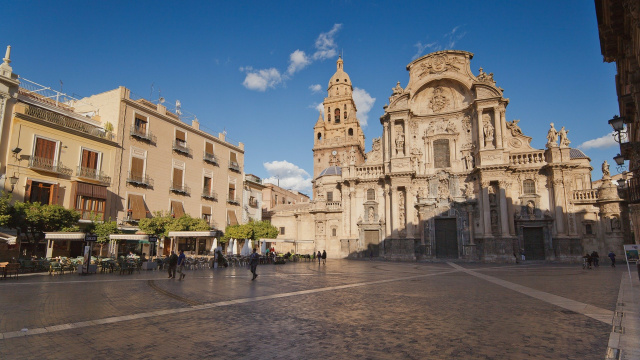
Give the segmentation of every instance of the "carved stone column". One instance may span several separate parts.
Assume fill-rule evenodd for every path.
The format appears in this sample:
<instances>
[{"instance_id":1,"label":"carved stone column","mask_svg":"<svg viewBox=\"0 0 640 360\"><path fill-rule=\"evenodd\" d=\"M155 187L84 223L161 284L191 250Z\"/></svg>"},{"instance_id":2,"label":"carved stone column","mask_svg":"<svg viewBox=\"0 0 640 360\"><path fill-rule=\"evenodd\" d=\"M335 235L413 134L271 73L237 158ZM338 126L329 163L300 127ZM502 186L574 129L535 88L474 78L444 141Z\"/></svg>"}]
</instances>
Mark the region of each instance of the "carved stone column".
<instances>
[{"instance_id":1,"label":"carved stone column","mask_svg":"<svg viewBox=\"0 0 640 360\"><path fill-rule=\"evenodd\" d=\"M483 110L484 109L480 108L477 111L476 122L477 126L476 131L477 129L477 133L478 145L480 150L484 149L484 138L483 129L482 118Z\"/></svg>"},{"instance_id":2,"label":"carved stone column","mask_svg":"<svg viewBox=\"0 0 640 360\"><path fill-rule=\"evenodd\" d=\"M503 148L502 124L499 108L495 106L494 111L494 124L495 130L496 144L496 148Z\"/></svg>"},{"instance_id":3,"label":"carved stone column","mask_svg":"<svg viewBox=\"0 0 640 360\"><path fill-rule=\"evenodd\" d=\"M482 208L484 235L487 236L491 236L491 215L490 210L489 191L490 181L482 181L482 185L481 189L482 193Z\"/></svg>"},{"instance_id":4,"label":"carved stone column","mask_svg":"<svg viewBox=\"0 0 640 360\"><path fill-rule=\"evenodd\" d=\"M406 205L405 209L406 213L406 225L411 224L411 226L406 226L407 232L407 237L413 239L418 230L418 222L414 221L417 217L415 205L416 201L416 196L414 196L414 192L407 188L405 197Z\"/></svg>"},{"instance_id":5,"label":"carved stone column","mask_svg":"<svg viewBox=\"0 0 640 360\"><path fill-rule=\"evenodd\" d=\"M391 195L390 190L388 185L386 185L383 194L384 203L385 211L385 237L390 237L391 235L392 229L391 225L392 221L391 206Z\"/></svg>"},{"instance_id":6,"label":"carved stone column","mask_svg":"<svg viewBox=\"0 0 640 360\"><path fill-rule=\"evenodd\" d=\"M564 213L563 208L565 203L564 194L564 186L563 181L559 179L555 179L553 182L554 202L555 208L554 208L556 228L558 234L565 234L564 219Z\"/></svg>"},{"instance_id":7,"label":"carved stone column","mask_svg":"<svg viewBox=\"0 0 640 360\"><path fill-rule=\"evenodd\" d=\"M501 232L503 237L509 236L509 219L507 206L507 198L506 189L511 185L505 181L499 181L499 185L500 187L499 191L500 197L500 214Z\"/></svg>"}]
</instances>

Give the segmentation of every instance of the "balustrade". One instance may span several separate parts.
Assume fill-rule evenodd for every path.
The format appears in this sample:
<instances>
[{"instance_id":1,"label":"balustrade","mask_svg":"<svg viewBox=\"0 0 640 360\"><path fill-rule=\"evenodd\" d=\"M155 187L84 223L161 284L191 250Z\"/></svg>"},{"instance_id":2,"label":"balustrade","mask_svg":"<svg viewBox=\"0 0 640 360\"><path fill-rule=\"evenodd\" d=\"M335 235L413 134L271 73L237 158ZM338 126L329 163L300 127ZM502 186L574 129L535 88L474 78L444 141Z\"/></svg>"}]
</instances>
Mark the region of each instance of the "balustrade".
<instances>
[{"instance_id":1,"label":"balustrade","mask_svg":"<svg viewBox=\"0 0 640 360\"><path fill-rule=\"evenodd\" d=\"M539 165L545 163L544 151L534 151L536 152L519 153L511 154L509 157L509 163L512 165L523 165L534 164Z\"/></svg>"}]
</instances>

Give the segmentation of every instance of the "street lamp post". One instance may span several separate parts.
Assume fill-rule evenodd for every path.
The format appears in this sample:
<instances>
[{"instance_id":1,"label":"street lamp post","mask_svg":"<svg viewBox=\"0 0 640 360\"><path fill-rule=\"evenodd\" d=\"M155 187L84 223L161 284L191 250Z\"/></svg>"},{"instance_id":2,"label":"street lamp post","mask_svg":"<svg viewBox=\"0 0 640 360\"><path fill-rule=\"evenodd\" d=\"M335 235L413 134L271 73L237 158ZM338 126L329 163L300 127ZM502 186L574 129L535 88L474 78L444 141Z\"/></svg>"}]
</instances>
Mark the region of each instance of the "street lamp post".
<instances>
[{"instance_id":1,"label":"street lamp post","mask_svg":"<svg viewBox=\"0 0 640 360\"><path fill-rule=\"evenodd\" d=\"M624 118L617 115L613 115L615 116L607 122L611 125L615 132L613 135L616 142L621 144L627 140L627 132L624 128ZM625 159L623 154L619 153L613 159L616 163L618 172L622 172L625 168L624 163Z\"/></svg>"}]
</instances>

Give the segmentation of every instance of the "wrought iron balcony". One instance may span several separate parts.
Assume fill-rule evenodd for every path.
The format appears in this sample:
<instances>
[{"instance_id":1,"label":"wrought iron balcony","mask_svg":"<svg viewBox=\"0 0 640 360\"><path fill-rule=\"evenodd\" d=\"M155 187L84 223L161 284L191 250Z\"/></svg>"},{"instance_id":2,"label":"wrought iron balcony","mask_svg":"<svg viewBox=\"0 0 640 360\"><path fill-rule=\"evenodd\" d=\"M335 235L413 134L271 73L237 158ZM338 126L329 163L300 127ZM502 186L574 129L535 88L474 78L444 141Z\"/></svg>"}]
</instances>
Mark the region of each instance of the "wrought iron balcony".
<instances>
[{"instance_id":1,"label":"wrought iron balcony","mask_svg":"<svg viewBox=\"0 0 640 360\"><path fill-rule=\"evenodd\" d=\"M109 184L111 181L111 177L107 176L105 173L100 170L79 166L77 170L76 176L86 179L97 181L104 184Z\"/></svg>"},{"instance_id":2,"label":"wrought iron balcony","mask_svg":"<svg viewBox=\"0 0 640 360\"><path fill-rule=\"evenodd\" d=\"M230 169L237 172L241 172L240 167L238 163L233 161L229 161L229 169Z\"/></svg>"},{"instance_id":3,"label":"wrought iron balcony","mask_svg":"<svg viewBox=\"0 0 640 360\"><path fill-rule=\"evenodd\" d=\"M253 198L250 198L249 201L249 206L255 208L257 208L258 207L258 203L257 199Z\"/></svg>"},{"instance_id":4,"label":"wrought iron balcony","mask_svg":"<svg viewBox=\"0 0 640 360\"><path fill-rule=\"evenodd\" d=\"M29 168L36 170L40 170L64 175L72 175L72 169L66 167L59 161L55 161L51 159L41 157L31 156L29 162Z\"/></svg>"},{"instance_id":5,"label":"wrought iron balcony","mask_svg":"<svg viewBox=\"0 0 640 360\"><path fill-rule=\"evenodd\" d=\"M142 175L132 174L129 170L126 182L131 183L140 186L148 187L152 187L153 185L153 179L152 179L147 175Z\"/></svg>"},{"instance_id":6,"label":"wrought iron balcony","mask_svg":"<svg viewBox=\"0 0 640 360\"><path fill-rule=\"evenodd\" d=\"M231 204L236 205L240 205L239 201L234 198L228 197L227 200L228 203Z\"/></svg>"},{"instance_id":7,"label":"wrought iron balcony","mask_svg":"<svg viewBox=\"0 0 640 360\"><path fill-rule=\"evenodd\" d=\"M212 164L217 165L219 164L217 156L213 154L207 153L205 152L203 156L203 160L207 162Z\"/></svg>"},{"instance_id":8,"label":"wrought iron balcony","mask_svg":"<svg viewBox=\"0 0 640 360\"><path fill-rule=\"evenodd\" d=\"M95 137L112 141L116 141L114 134L110 132L106 132L103 128L59 113L34 106L29 105L25 105L25 114L31 117L51 123L65 128L70 129Z\"/></svg>"},{"instance_id":9,"label":"wrought iron balcony","mask_svg":"<svg viewBox=\"0 0 640 360\"><path fill-rule=\"evenodd\" d=\"M174 140L173 145L173 150L177 152L190 156L192 152L191 148L187 146L186 142L179 140Z\"/></svg>"},{"instance_id":10,"label":"wrought iron balcony","mask_svg":"<svg viewBox=\"0 0 640 360\"><path fill-rule=\"evenodd\" d=\"M152 134L150 130L132 125L130 132L130 135L144 141L155 143L156 141L156 136Z\"/></svg>"},{"instance_id":11,"label":"wrought iron balcony","mask_svg":"<svg viewBox=\"0 0 640 360\"><path fill-rule=\"evenodd\" d=\"M217 201L218 199L217 193L215 191L205 188L204 188L202 192L202 198L209 199L207 200Z\"/></svg>"},{"instance_id":12,"label":"wrought iron balcony","mask_svg":"<svg viewBox=\"0 0 640 360\"><path fill-rule=\"evenodd\" d=\"M185 195L189 195L190 193L190 189L188 186L184 185L171 184L170 187L170 191L176 193L182 194Z\"/></svg>"}]
</instances>

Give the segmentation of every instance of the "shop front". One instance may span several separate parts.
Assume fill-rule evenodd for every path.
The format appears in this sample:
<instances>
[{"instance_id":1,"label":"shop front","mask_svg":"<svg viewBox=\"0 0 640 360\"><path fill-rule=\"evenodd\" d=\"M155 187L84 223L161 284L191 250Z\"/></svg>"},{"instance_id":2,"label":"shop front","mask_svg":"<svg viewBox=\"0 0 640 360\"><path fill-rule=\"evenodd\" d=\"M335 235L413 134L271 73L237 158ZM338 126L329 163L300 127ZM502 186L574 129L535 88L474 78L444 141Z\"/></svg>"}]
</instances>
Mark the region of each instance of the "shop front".
<instances>
[{"instance_id":1,"label":"shop front","mask_svg":"<svg viewBox=\"0 0 640 360\"><path fill-rule=\"evenodd\" d=\"M75 258L84 255L83 250L83 246L85 242L85 233L79 232L51 232L45 233L46 249L46 258L63 257Z\"/></svg>"},{"instance_id":2,"label":"shop front","mask_svg":"<svg viewBox=\"0 0 640 360\"><path fill-rule=\"evenodd\" d=\"M213 255L213 247L218 231L175 231L167 233L170 240L170 249L178 252L182 249L186 255L199 256L204 256Z\"/></svg>"},{"instance_id":3,"label":"shop front","mask_svg":"<svg viewBox=\"0 0 640 360\"><path fill-rule=\"evenodd\" d=\"M132 254L139 257L151 258L157 254L156 243L149 243L149 235L143 234L110 234L109 252L109 256L112 257L128 256Z\"/></svg>"}]
</instances>

